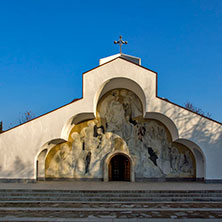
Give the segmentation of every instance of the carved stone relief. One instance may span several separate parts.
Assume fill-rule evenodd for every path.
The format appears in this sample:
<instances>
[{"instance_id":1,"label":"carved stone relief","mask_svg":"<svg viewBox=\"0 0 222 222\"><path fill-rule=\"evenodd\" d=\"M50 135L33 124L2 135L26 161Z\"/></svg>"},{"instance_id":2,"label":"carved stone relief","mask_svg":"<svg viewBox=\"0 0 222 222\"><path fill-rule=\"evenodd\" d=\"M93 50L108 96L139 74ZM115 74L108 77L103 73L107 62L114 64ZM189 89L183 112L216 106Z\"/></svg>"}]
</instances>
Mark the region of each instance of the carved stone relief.
<instances>
[{"instance_id":1,"label":"carved stone relief","mask_svg":"<svg viewBox=\"0 0 222 222\"><path fill-rule=\"evenodd\" d=\"M93 120L84 121L74 126L70 134L68 142L55 146L48 154L46 160L45 171L46 177L65 178L103 178L103 168L104 160L109 153L116 151L123 151L129 154L132 158L135 164L135 178L156 178L179 177L185 177L190 178L195 177L195 160L191 151L186 147L181 144L173 143L169 132L165 126L156 120L147 119L143 119L142 114L142 106L140 101L134 93L125 89L116 89L105 94L100 101L97 107L97 117Z\"/></svg>"}]
</instances>

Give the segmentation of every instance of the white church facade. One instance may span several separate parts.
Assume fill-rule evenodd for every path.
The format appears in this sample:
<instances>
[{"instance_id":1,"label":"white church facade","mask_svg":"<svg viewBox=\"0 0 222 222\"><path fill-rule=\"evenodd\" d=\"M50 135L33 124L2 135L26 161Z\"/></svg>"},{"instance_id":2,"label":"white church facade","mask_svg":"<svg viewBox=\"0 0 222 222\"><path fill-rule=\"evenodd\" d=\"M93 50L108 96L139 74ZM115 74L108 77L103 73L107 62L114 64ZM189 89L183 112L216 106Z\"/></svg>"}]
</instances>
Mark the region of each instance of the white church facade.
<instances>
[{"instance_id":1,"label":"white church facade","mask_svg":"<svg viewBox=\"0 0 222 222\"><path fill-rule=\"evenodd\" d=\"M99 66L83 74L83 97L55 110L0 134L0 180L28 180L32 181L41 180L87 180L116 181L185 180L202 180L208 182L222 182L221 164L222 154L222 124L181 107L165 99L158 97L157 92L157 73L142 66L139 58L122 54L118 54L100 60Z\"/></svg>"}]
</instances>

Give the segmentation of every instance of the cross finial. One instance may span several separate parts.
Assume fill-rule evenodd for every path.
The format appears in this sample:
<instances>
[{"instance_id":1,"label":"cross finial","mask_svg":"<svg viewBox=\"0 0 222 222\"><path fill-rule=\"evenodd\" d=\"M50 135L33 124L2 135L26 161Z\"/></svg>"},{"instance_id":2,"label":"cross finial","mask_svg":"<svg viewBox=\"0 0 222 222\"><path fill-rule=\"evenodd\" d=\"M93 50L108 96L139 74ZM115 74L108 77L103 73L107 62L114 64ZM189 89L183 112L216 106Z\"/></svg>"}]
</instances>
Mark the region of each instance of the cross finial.
<instances>
[{"instance_id":1,"label":"cross finial","mask_svg":"<svg viewBox=\"0 0 222 222\"><path fill-rule=\"evenodd\" d=\"M120 36L118 41L114 41L114 44L119 44L120 48L120 55L122 52L122 46L123 44L127 44L128 42L127 41L123 41L122 38L122 36Z\"/></svg>"}]
</instances>

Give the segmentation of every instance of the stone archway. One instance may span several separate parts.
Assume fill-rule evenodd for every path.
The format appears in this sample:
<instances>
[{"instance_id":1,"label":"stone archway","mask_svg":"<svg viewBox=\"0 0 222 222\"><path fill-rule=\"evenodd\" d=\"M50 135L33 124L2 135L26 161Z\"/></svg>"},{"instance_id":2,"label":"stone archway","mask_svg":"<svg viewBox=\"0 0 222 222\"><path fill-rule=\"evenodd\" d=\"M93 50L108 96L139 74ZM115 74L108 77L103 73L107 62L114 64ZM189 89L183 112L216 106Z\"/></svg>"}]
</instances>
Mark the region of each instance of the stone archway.
<instances>
[{"instance_id":1,"label":"stone archway","mask_svg":"<svg viewBox=\"0 0 222 222\"><path fill-rule=\"evenodd\" d=\"M115 180L116 181L129 181L134 182L135 180L135 174L134 170L135 166L133 159L131 157L128 152L120 151L115 151L110 153L105 157L104 162L104 167L103 180L106 182ZM115 169L111 167L116 163L114 163L115 161L117 162L117 166L119 165L120 169L117 170L122 170L122 180L116 178L112 178L113 175L112 174L114 170ZM121 165L122 163L118 163L118 162L122 160L123 163L123 165ZM124 172L125 174L125 179L124 176Z\"/></svg>"},{"instance_id":2,"label":"stone archway","mask_svg":"<svg viewBox=\"0 0 222 222\"><path fill-rule=\"evenodd\" d=\"M129 158L122 154L117 154L112 157L109 163L109 181L130 181L130 162Z\"/></svg>"}]
</instances>

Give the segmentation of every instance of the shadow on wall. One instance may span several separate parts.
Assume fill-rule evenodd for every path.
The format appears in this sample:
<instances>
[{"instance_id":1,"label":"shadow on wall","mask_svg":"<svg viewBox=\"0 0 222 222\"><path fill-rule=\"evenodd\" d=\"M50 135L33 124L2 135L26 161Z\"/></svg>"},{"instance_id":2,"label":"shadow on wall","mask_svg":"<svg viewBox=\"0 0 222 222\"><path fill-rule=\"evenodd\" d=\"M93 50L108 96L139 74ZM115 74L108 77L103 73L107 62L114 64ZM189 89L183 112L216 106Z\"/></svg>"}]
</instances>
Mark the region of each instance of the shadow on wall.
<instances>
[{"instance_id":1,"label":"shadow on wall","mask_svg":"<svg viewBox=\"0 0 222 222\"><path fill-rule=\"evenodd\" d=\"M29 166L32 166L32 163L30 161L26 162L22 161L23 160L19 158L21 157L16 156L14 161L13 165L12 165L10 170L4 170L1 165L0 168L1 176L3 179L6 178L10 179L11 176L13 176L13 179L23 179L27 178L27 179L32 177L33 175L33 169Z\"/></svg>"},{"instance_id":2,"label":"shadow on wall","mask_svg":"<svg viewBox=\"0 0 222 222\"><path fill-rule=\"evenodd\" d=\"M203 156L205 162L205 157L209 152L205 149L204 151L203 148L207 148L210 147L215 148L214 150L215 152L215 149L222 148L222 125L216 123L210 120L203 116L190 112L187 110L179 107L171 106L171 108L166 109L168 102L164 101L162 101L161 105L157 107L154 107L154 110L156 110L161 113L165 115L169 118L180 128L183 130L179 130L179 139L186 139L192 141L198 145L201 149L200 151L205 155L205 156Z\"/></svg>"}]
</instances>

